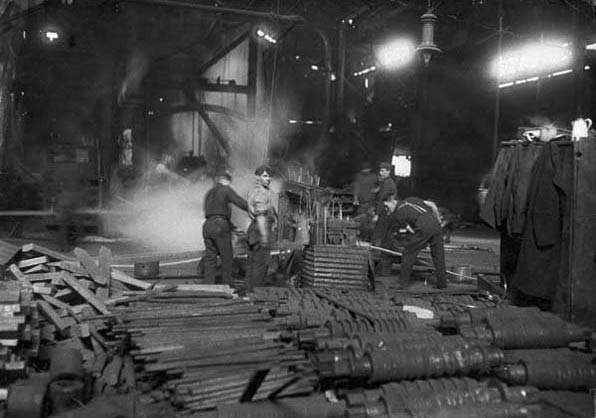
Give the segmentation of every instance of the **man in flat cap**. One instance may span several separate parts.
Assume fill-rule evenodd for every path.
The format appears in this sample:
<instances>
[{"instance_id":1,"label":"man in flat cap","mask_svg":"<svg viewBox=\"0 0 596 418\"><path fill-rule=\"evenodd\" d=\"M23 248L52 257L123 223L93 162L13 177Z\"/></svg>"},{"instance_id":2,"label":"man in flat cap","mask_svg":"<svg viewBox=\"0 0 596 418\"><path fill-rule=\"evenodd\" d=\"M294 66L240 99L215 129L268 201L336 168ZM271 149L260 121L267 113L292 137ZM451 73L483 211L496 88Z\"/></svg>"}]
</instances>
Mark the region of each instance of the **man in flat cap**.
<instances>
[{"instance_id":1,"label":"man in flat cap","mask_svg":"<svg viewBox=\"0 0 596 418\"><path fill-rule=\"evenodd\" d=\"M400 272L400 287L407 288L410 283L411 273L420 251L429 245L435 270L436 282L436 288L443 289L447 287L443 234L437 209L433 207L433 203L416 197L409 197L399 201L393 195L386 198L384 203L388 210L388 218L390 224L388 236L397 229L400 237L399 242L404 248ZM388 238L396 243L392 236Z\"/></svg>"},{"instance_id":2,"label":"man in flat cap","mask_svg":"<svg viewBox=\"0 0 596 418\"><path fill-rule=\"evenodd\" d=\"M379 176L379 188L376 194L375 205L375 215L376 223L373 232L373 244L387 248L389 244L383 240L387 235L386 233L390 227L389 222L384 203L387 198L397 195L397 189L394 181L391 177L392 164L386 162L380 163ZM381 257L381 275L391 275L391 258L384 253Z\"/></svg>"},{"instance_id":3,"label":"man in flat cap","mask_svg":"<svg viewBox=\"0 0 596 418\"><path fill-rule=\"evenodd\" d=\"M221 256L222 274L222 282L229 285L232 280L233 254L232 243L232 226L230 221L231 213L230 202L241 209L248 211L247 201L241 197L230 187L231 179L231 173L221 169L215 173L215 186L207 192L204 202L204 212L206 220L203 226L203 236L205 247L205 270L204 275L206 283L214 283L217 260L217 254Z\"/></svg>"},{"instance_id":4,"label":"man in flat cap","mask_svg":"<svg viewBox=\"0 0 596 418\"><path fill-rule=\"evenodd\" d=\"M272 177L272 171L270 167L266 165L261 165L255 171L257 182L256 186L249 194L248 202L249 214L252 220L247 232L247 238L249 249L249 253L247 273L247 291L251 291L256 287L263 286L265 282L270 256L270 246L273 241L273 234L272 230L276 217L276 212L272 200L272 193L270 189Z\"/></svg>"}]
</instances>

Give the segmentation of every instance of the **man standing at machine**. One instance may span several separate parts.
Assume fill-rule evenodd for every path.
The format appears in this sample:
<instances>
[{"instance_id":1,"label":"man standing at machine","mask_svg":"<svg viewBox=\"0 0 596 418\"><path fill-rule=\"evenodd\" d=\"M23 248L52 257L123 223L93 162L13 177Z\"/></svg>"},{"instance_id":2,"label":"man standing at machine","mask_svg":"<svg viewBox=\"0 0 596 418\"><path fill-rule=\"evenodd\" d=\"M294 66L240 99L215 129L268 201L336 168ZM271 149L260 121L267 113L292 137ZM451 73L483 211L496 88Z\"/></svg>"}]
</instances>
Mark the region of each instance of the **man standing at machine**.
<instances>
[{"instance_id":1,"label":"man standing at machine","mask_svg":"<svg viewBox=\"0 0 596 418\"><path fill-rule=\"evenodd\" d=\"M257 186L250 192L248 201L249 213L252 220L247 232L247 239L249 248L249 252L247 272L247 290L251 291L256 287L263 286L265 282L270 256L270 246L273 241L273 234L272 230L276 218L276 214L272 199L272 193L270 189L272 174L271 168L267 165L263 165L254 170L257 177Z\"/></svg>"},{"instance_id":2,"label":"man standing at machine","mask_svg":"<svg viewBox=\"0 0 596 418\"><path fill-rule=\"evenodd\" d=\"M217 254L221 256L222 276L222 283L231 284L232 278L233 254L230 217L231 213L230 203L248 212L248 203L230 187L231 177L230 173L220 169L215 176L215 186L207 192L204 202L204 212L206 220L203 226L203 236L205 247L205 270L204 275L206 283L214 283L217 260Z\"/></svg>"},{"instance_id":3,"label":"man standing at machine","mask_svg":"<svg viewBox=\"0 0 596 418\"><path fill-rule=\"evenodd\" d=\"M384 239L389 226L389 220L385 208L384 202L391 196L397 196L397 189L395 183L391 177L391 164L386 162L380 163L379 176L379 188L376 194L375 205L375 226L373 230L373 244L377 246L387 247L391 244ZM391 274L391 257L382 253L380 262L381 268L381 275L387 276Z\"/></svg>"},{"instance_id":4,"label":"man standing at machine","mask_svg":"<svg viewBox=\"0 0 596 418\"><path fill-rule=\"evenodd\" d=\"M400 278L400 287L406 288L410 282L411 271L417 259L418 253L429 243L437 281L436 286L439 290L447 287L443 234L439 220L432 207L420 198L410 197L400 201L396 200L395 196L391 195L383 202L389 212L389 220L386 234L392 237L392 232L399 228L399 241L404 247L402 258Z\"/></svg>"}]
</instances>

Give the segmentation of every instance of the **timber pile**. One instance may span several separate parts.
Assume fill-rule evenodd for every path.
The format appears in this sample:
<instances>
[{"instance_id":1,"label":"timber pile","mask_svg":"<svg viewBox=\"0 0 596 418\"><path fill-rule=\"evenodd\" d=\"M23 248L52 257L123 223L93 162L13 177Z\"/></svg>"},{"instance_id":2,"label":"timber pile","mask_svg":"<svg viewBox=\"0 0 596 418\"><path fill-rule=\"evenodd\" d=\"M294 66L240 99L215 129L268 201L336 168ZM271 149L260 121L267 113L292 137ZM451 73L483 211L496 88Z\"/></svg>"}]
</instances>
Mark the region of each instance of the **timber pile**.
<instances>
[{"instance_id":1,"label":"timber pile","mask_svg":"<svg viewBox=\"0 0 596 418\"><path fill-rule=\"evenodd\" d=\"M0 384L20 378L25 377L27 359L37 356L39 349L40 335L38 327L38 317L35 303L32 299L31 289L26 289L14 282L0 282L0 373L1 377Z\"/></svg>"},{"instance_id":2,"label":"timber pile","mask_svg":"<svg viewBox=\"0 0 596 418\"><path fill-rule=\"evenodd\" d=\"M1 350L4 368L20 368L15 377L24 377L29 359L36 357L42 363L50 357L53 348L75 348L81 352L85 370L96 378L95 393L114 392L116 388L127 391L133 388L135 383L134 368L130 356L119 355L120 341L110 340L107 334L111 312L110 306L113 302L110 297L119 295L131 289L148 289L151 285L110 268L110 249L101 247L97 261L84 250L78 248L74 251L76 258L33 244L25 244L8 262L3 277L0 303L3 337ZM4 350L4 344L14 348ZM6 380L5 385L15 379Z\"/></svg>"},{"instance_id":3,"label":"timber pile","mask_svg":"<svg viewBox=\"0 0 596 418\"><path fill-rule=\"evenodd\" d=\"M114 325L114 333L130 336L132 357L142 370L138 377L147 393L156 401L167 398L187 412L211 408L218 404L263 399L272 395L285 396L311 392L316 381L304 352L291 345L279 342L279 331L269 313L245 300L233 299L229 293L213 293L197 291L172 291L139 298L132 298L116 311L122 320L122 324Z\"/></svg>"}]
</instances>

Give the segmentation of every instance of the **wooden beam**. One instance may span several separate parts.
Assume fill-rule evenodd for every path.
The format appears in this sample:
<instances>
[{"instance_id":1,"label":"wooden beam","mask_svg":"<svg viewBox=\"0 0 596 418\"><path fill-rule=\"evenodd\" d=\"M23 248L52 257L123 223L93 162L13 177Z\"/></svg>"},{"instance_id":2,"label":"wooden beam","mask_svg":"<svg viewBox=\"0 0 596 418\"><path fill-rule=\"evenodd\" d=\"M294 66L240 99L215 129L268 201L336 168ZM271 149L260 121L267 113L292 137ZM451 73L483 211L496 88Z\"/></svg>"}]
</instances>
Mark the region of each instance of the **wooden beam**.
<instances>
[{"instance_id":1,"label":"wooden beam","mask_svg":"<svg viewBox=\"0 0 596 418\"><path fill-rule=\"evenodd\" d=\"M89 274L93 281L100 285L107 285L107 277L103 277L97 262L83 249L77 247L73 251L81 265L89 272Z\"/></svg>"},{"instance_id":2,"label":"wooden beam","mask_svg":"<svg viewBox=\"0 0 596 418\"><path fill-rule=\"evenodd\" d=\"M56 312L51 307L46 301L37 301L37 305L40 311L56 328L61 334L68 326Z\"/></svg>"},{"instance_id":3,"label":"wooden beam","mask_svg":"<svg viewBox=\"0 0 596 418\"><path fill-rule=\"evenodd\" d=\"M111 269L111 277L112 279L131 286L146 290L150 289L153 286L150 283L136 279L117 269Z\"/></svg>"},{"instance_id":4,"label":"wooden beam","mask_svg":"<svg viewBox=\"0 0 596 418\"><path fill-rule=\"evenodd\" d=\"M93 293L86 288L79 284L77 280L73 276L68 273L64 272L63 280L71 289L77 293L102 314L106 315L110 314L110 312L102 301L97 298Z\"/></svg>"}]
</instances>

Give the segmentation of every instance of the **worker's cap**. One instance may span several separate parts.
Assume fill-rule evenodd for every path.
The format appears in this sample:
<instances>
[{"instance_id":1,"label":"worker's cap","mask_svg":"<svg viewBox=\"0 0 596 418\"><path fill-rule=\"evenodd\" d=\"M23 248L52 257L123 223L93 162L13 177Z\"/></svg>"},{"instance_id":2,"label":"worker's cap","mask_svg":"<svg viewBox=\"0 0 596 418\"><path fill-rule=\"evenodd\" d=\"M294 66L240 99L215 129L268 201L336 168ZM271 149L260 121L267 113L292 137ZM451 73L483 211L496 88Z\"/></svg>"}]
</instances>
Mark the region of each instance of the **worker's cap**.
<instances>
[{"instance_id":1,"label":"worker's cap","mask_svg":"<svg viewBox=\"0 0 596 418\"><path fill-rule=\"evenodd\" d=\"M265 164L264 164L260 166L255 170L255 175L258 176L259 176L266 172L267 173L271 175L272 175L272 170L270 166Z\"/></svg>"},{"instance_id":2,"label":"worker's cap","mask_svg":"<svg viewBox=\"0 0 596 418\"><path fill-rule=\"evenodd\" d=\"M215 178L226 178L231 181L232 177L231 173L227 170L223 169L218 169L215 174Z\"/></svg>"},{"instance_id":3,"label":"worker's cap","mask_svg":"<svg viewBox=\"0 0 596 418\"><path fill-rule=\"evenodd\" d=\"M385 169L389 171L391 171L392 167L393 166L389 163L387 162L384 162L380 163L379 169Z\"/></svg>"}]
</instances>

